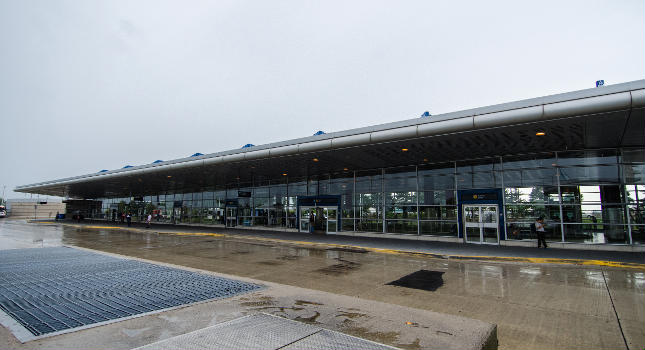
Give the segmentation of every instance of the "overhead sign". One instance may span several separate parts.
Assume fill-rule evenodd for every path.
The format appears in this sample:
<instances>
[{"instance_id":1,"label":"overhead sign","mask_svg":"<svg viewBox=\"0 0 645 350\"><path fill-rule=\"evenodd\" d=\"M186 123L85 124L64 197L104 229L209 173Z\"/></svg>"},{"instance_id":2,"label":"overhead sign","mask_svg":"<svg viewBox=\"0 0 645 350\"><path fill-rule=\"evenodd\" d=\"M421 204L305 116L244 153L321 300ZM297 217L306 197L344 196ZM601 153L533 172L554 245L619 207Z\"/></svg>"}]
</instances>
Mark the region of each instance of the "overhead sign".
<instances>
[{"instance_id":1,"label":"overhead sign","mask_svg":"<svg viewBox=\"0 0 645 350\"><path fill-rule=\"evenodd\" d=\"M465 193L461 195L461 201L483 200L497 200L498 198L497 193L493 192L494 193L475 193L477 194L469 193Z\"/></svg>"}]
</instances>

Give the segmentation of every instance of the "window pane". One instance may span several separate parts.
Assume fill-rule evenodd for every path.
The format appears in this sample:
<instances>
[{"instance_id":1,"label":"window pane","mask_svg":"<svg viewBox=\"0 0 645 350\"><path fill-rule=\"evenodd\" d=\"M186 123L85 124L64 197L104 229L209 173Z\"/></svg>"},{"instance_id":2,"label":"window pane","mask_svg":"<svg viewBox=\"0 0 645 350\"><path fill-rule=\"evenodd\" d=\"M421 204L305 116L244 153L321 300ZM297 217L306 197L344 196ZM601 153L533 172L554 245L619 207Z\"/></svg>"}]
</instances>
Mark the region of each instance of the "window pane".
<instances>
[{"instance_id":1,"label":"window pane","mask_svg":"<svg viewBox=\"0 0 645 350\"><path fill-rule=\"evenodd\" d=\"M382 179L380 171L367 171L365 172L358 172L356 180L356 192L359 193L382 192Z\"/></svg>"},{"instance_id":2,"label":"window pane","mask_svg":"<svg viewBox=\"0 0 645 350\"><path fill-rule=\"evenodd\" d=\"M639 184L641 185L645 184L645 164L630 164L628 165L621 165L621 168L624 175L626 184Z\"/></svg>"},{"instance_id":3,"label":"window pane","mask_svg":"<svg viewBox=\"0 0 645 350\"><path fill-rule=\"evenodd\" d=\"M586 205L565 205L562 207L564 220L565 223L581 223L614 224L621 224L625 223L624 210L622 205L611 205L590 204Z\"/></svg>"},{"instance_id":4,"label":"window pane","mask_svg":"<svg viewBox=\"0 0 645 350\"><path fill-rule=\"evenodd\" d=\"M545 153L528 155L516 156L503 157L503 167L505 171L511 169L543 168L548 168L553 166L557 163L555 153Z\"/></svg>"},{"instance_id":5,"label":"window pane","mask_svg":"<svg viewBox=\"0 0 645 350\"><path fill-rule=\"evenodd\" d=\"M501 187L502 177L502 173L497 171L492 171L488 172L466 173L457 174L457 185L458 189L468 189L491 188L496 188Z\"/></svg>"},{"instance_id":6,"label":"window pane","mask_svg":"<svg viewBox=\"0 0 645 350\"><path fill-rule=\"evenodd\" d=\"M422 191L440 190L447 189L454 189L455 185L454 178L455 169L453 163L448 163L444 164L435 164L419 166L419 190Z\"/></svg>"},{"instance_id":7,"label":"window pane","mask_svg":"<svg viewBox=\"0 0 645 350\"><path fill-rule=\"evenodd\" d=\"M613 164L617 162L617 153L615 149L609 149L605 150L594 150L578 151L558 152L558 166L583 165L608 164Z\"/></svg>"},{"instance_id":8,"label":"window pane","mask_svg":"<svg viewBox=\"0 0 645 350\"><path fill-rule=\"evenodd\" d=\"M374 232L378 233L382 232L382 221L380 220L367 220L361 219L356 221L356 227L357 231L370 232Z\"/></svg>"},{"instance_id":9,"label":"window pane","mask_svg":"<svg viewBox=\"0 0 645 350\"><path fill-rule=\"evenodd\" d=\"M420 193L419 202L420 205L452 205L456 204L455 199L455 190L438 190L436 191L428 191Z\"/></svg>"},{"instance_id":10,"label":"window pane","mask_svg":"<svg viewBox=\"0 0 645 350\"><path fill-rule=\"evenodd\" d=\"M387 228L387 232L390 233L415 234L417 234L417 221L397 220L386 220Z\"/></svg>"},{"instance_id":11,"label":"window pane","mask_svg":"<svg viewBox=\"0 0 645 350\"><path fill-rule=\"evenodd\" d=\"M561 185L574 184L583 184L588 183L592 184L605 183L620 183L618 172L618 165L599 165L597 166L585 166L577 167L559 168Z\"/></svg>"},{"instance_id":12,"label":"window pane","mask_svg":"<svg viewBox=\"0 0 645 350\"><path fill-rule=\"evenodd\" d=\"M645 242L645 225L641 225L635 226L637 225L632 225L631 228L632 238L632 242L635 244L644 244Z\"/></svg>"},{"instance_id":13,"label":"window pane","mask_svg":"<svg viewBox=\"0 0 645 350\"><path fill-rule=\"evenodd\" d=\"M416 206L417 201L417 197L416 192L395 192L391 193L385 193L386 199L386 204L415 204Z\"/></svg>"},{"instance_id":14,"label":"window pane","mask_svg":"<svg viewBox=\"0 0 645 350\"><path fill-rule=\"evenodd\" d=\"M548 185L557 186L556 168L545 168L541 169L533 169L511 170L504 170L504 185L510 187L527 187L541 185Z\"/></svg>"},{"instance_id":15,"label":"window pane","mask_svg":"<svg viewBox=\"0 0 645 350\"><path fill-rule=\"evenodd\" d=\"M386 210L385 214L387 219L416 219L417 215L417 206L389 206L384 210Z\"/></svg>"},{"instance_id":16,"label":"window pane","mask_svg":"<svg viewBox=\"0 0 645 350\"><path fill-rule=\"evenodd\" d=\"M565 234L565 242L592 243L628 243L628 239L627 230L625 225L608 225L586 224L579 225L573 224L564 224Z\"/></svg>"},{"instance_id":17,"label":"window pane","mask_svg":"<svg viewBox=\"0 0 645 350\"><path fill-rule=\"evenodd\" d=\"M457 216L457 210L455 206L432 206L428 207L419 207L420 213L420 219L425 220L456 220Z\"/></svg>"},{"instance_id":18,"label":"window pane","mask_svg":"<svg viewBox=\"0 0 645 350\"><path fill-rule=\"evenodd\" d=\"M420 221L420 234L423 235L446 236L457 236L457 224L454 222L434 222Z\"/></svg>"},{"instance_id":19,"label":"window pane","mask_svg":"<svg viewBox=\"0 0 645 350\"><path fill-rule=\"evenodd\" d=\"M538 186L536 187L527 187L505 188L505 199L506 203L514 204L525 203L559 203L559 197L557 186L552 186L544 187Z\"/></svg>"},{"instance_id":20,"label":"window pane","mask_svg":"<svg viewBox=\"0 0 645 350\"><path fill-rule=\"evenodd\" d=\"M402 168L386 169L384 184L385 192L399 192L416 191L417 187L416 182L416 169L413 167L406 167Z\"/></svg>"},{"instance_id":21,"label":"window pane","mask_svg":"<svg viewBox=\"0 0 645 350\"><path fill-rule=\"evenodd\" d=\"M510 222L516 221L523 222L533 222L537 218L541 216L550 224L558 224L560 221L560 214L558 206L533 204L528 204L524 205L506 205L506 220Z\"/></svg>"},{"instance_id":22,"label":"window pane","mask_svg":"<svg viewBox=\"0 0 645 350\"><path fill-rule=\"evenodd\" d=\"M629 210L630 220L632 224L636 224L643 225L645 224L645 206L641 205L631 205L629 206Z\"/></svg>"}]
</instances>

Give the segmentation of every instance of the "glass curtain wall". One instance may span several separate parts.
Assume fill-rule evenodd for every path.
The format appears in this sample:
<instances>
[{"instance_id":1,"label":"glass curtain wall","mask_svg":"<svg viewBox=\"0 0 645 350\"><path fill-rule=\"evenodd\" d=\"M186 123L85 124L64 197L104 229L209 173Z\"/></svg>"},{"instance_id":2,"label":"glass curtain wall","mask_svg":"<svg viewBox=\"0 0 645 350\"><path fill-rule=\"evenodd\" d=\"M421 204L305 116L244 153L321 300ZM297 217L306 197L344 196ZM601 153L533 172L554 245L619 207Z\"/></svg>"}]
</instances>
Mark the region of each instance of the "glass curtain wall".
<instances>
[{"instance_id":1,"label":"glass curtain wall","mask_svg":"<svg viewBox=\"0 0 645 350\"><path fill-rule=\"evenodd\" d=\"M353 172L346 171L346 172L334 174L330 177L329 194L341 196L341 214L341 231L355 231L354 223L356 218L354 214L354 177Z\"/></svg>"},{"instance_id":2,"label":"glass curtain wall","mask_svg":"<svg viewBox=\"0 0 645 350\"><path fill-rule=\"evenodd\" d=\"M422 235L457 236L458 231L457 218L457 209L455 183L455 167L454 163L445 163L441 164L434 164L422 165L418 167L419 201L419 233Z\"/></svg>"},{"instance_id":3,"label":"glass curtain wall","mask_svg":"<svg viewBox=\"0 0 645 350\"><path fill-rule=\"evenodd\" d=\"M149 212L156 222L224 225L225 199L238 199L238 225L297 229L297 197L310 195L341 195L341 231L348 231L445 236L457 237L457 190L503 188L507 240L537 239L530 228L537 217L545 218L547 241L579 243L643 244L645 240L645 155L643 149L604 149L595 150L554 152L496 157L484 159L381 169L349 171L306 178L257 179L252 183L243 183L212 187L202 192L166 192L143 197L102 198L102 209L92 215L102 219L119 221L122 214L130 212L135 222L144 220Z\"/></svg>"},{"instance_id":4,"label":"glass curtain wall","mask_svg":"<svg viewBox=\"0 0 645 350\"><path fill-rule=\"evenodd\" d=\"M523 156L503 157L504 200L506 209L506 227L507 239L537 239L536 234L530 230L531 224L535 222L538 217L544 217L546 239L550 241L561 241L560 199L558 184L557 160L555 153L545 153Z\"/></svg>"},{"instance_id":5,"label":"glass curtain wall","mask_svg":"<svg viewBox=\"0 0 645 350\"><path fill-rule=\"evenodd\" d=\"M401 167L386 169L384 176L384 202L385 206L384 210L386 222L386 232L391 233L414 234L418 234L418 213L417 180L416 167Z\"/></svg>"},{"instance_id":6,"label":"glass curtain wall","mask_svg":"<svg viewBox=\"0 0 645 350\"><path fill-rule=\"evenodd\" d=\"M382 195L383 191L382 174L382 170L373 170L371 171L360 171L356 173L355 188L354 212L355 218L355 227L356 231L371 232L383 232L383 202Z\"/></svg>"}]
</instances>

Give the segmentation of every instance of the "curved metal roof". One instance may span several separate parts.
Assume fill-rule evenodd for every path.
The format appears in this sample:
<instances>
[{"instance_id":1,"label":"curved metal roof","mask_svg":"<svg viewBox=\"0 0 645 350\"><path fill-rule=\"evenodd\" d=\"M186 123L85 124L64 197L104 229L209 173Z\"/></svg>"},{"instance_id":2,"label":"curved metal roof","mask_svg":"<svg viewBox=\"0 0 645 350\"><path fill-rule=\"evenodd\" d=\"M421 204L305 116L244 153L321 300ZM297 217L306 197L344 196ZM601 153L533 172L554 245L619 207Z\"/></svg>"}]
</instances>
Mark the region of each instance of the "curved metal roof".
<instances>
[{"instance_id":1,"label":"curved metal roof","mask_svg":"<svg viewBox=\"0 0 645 350\"><path fill-rule=\"evenodd\" d=\"M641 108L645 106L645 79L625 83L489 106L443 114L336 132L316 135L308 137L202 155L198 153L189 157L167 161L48 181L16 187L15 191L38 193L48 187L61 186L157 173L173 170L282 157L324 151L330 151L360 146L373 145L408 139L421 138L516 125L521 124L562 119L574 116L587 115L634 108Z\"/></svg>"}]
</instances>

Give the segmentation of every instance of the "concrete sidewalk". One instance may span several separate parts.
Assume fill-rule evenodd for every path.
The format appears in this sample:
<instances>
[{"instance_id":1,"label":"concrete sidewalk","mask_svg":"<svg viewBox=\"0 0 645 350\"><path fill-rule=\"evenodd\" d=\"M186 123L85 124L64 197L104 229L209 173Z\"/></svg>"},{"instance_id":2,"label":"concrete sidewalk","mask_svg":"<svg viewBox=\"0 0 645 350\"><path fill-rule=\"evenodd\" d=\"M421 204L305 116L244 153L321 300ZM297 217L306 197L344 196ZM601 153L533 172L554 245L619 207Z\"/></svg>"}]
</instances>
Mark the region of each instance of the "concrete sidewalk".
<instances>
[{"instance_id":1,"label":"concrete sidewalk","mask_svg":"<svg viewBox=\"0 0 645 350\"><path fill-rule=\"evenodd\" d=\"M170 234L189 234L204 235L209 234L231 238L269 240L288 244L321 245L330 245L350 249L363 249L382 253L401 254L420 254L435 258L454 259L462 259L517 262L609 266L645 269L645 252L628 252L593 250L563 249L541 249L534 247L468 244L447 242L408 240L385 237L362 237L342 235L309 234L305 233L263 230L229 229L206 226L153 224L147 229L144 224L133 223L131 227L111 222L87 220L81 223L67 221L63 223L70 225L75 225L91 228L140 230L148 232L156 232Z\"/></svg>"}]
</instances>

